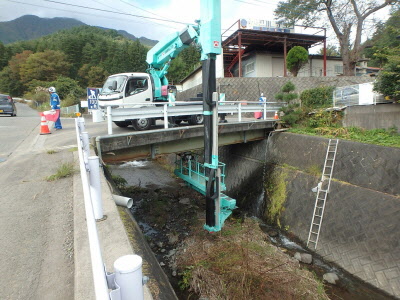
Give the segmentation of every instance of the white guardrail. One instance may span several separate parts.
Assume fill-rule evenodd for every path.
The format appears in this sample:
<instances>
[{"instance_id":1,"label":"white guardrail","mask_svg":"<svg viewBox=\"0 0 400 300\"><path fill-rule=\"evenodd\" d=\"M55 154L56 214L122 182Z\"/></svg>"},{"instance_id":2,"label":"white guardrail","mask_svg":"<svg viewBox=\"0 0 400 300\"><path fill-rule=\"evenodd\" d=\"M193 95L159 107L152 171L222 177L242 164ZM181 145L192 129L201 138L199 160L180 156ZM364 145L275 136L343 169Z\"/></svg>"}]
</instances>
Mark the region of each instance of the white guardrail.
<instances>
[{"instance_id":1,"label":"white guardrail","mask_svg":"<svg viewBox=\"0 0 400 300\"><path fill-rule=\"evenodd\" d=\"M199 115L203 114L203 102L199 102L193 101L189 102L157 103L144 103L111 105L105 105L106 109L106 114L108 126L108 134L112 134L112 121L121 121L145 118L152 118L163 119L164 123L164 129L168 128L168 117L191 115ZM267 120L266 116L267 112L276 112L287 103L279 102L270 102L248 101L241 100L243 101L219 101L218 110L218 114L238 114L238 122L242 122L242 113L262 112L262 119Z\"/></svg>"},{"instance_id":2,"label":"white guardrail","mask_svg":"<svg viewBox=\"0 0 400 300\"><path fill-rule=\"evenodd\" d=\"M100 180L100 164L98 156L90 156L89 137L87 132L85 132L85 124L83 118L79 117L75 119L80 171L82 183L87 225L94 286L96 299L119 300L144 300L143 285L147 282L147 278L142 276L142 258L137 255L126 255L118 258L114 263L114 273L110 273L106 272L102 256L96 224L96 220L103 220L103 215Z\"/></svg>"}]
</instances>

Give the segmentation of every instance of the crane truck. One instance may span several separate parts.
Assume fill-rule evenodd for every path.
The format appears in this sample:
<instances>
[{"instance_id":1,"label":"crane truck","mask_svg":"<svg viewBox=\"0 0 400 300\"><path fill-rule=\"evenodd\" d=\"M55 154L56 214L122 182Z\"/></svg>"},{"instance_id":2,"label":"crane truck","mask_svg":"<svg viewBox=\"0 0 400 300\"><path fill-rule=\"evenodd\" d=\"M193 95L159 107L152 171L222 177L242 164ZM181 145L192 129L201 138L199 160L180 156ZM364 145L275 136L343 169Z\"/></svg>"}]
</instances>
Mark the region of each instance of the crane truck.
<instances>
[{"instance_id":1,"label":"crane truck","mask_svg":"<svg viewBox=\"0 0 400 300\"><path fill-rule=\"evenodd\" d=\"M164 102L174 102L176 94L176 87L169 84L166 75L171 62L178 54L192 43L198 41L200 29L198 25L188 25L182 31L171 34L156 44L153 48L148 51L146 61L148 65L147 73L125 73L115 74L108 77L98 97L100 109L108 105L116 106L126 104L138 104L132 107L142 107L145 103ZM137 130L145 130L149 129L151 125L155 124L155 118L142 118L140 119L127 119L124 121L113 121L118 127L126 127L131 125ZM203 115L176 116L172 121L178 124L182 121L186 121L191 125L199 125L203 123Z\"/></svg>"}]
</instances>

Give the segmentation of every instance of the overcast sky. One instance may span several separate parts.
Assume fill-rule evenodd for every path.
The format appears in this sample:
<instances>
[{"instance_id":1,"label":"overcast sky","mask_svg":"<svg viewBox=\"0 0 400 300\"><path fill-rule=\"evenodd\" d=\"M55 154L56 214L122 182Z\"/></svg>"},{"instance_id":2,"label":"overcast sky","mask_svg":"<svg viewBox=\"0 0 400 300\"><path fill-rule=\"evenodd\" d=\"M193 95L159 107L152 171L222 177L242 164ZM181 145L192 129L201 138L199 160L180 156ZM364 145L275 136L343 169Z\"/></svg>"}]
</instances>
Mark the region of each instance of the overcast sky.
<instances>
[{"instance_id":1,"label":"overcast sky","mask_svg":"<svg viewBox=\"0 0 400 300\"><path fill-rule=\"evenodd\" d=\"M0 21L9 21L24 15L30 14L45 18L60 17L75 18L89 25L98 26L120 30L124 30L138 37L142 36L156 40L162 39L166 34L183 29L185 24L193 24L195 19L200 19L200 0L0 0ZM246 18L274 20L273 12L279 0L221 0L222 30L226 29L239 19ZM328 33L328 43L335 43L334 33ZM164 22L155 19L167 19L175 22ZM136 17L132 15L154 18L154 19Z\"/></svg>"},{"instance_id":2,"label":"overcast sky","mask_svg":"<svg viewBox=\"0 0 400 300\"><path fill-rule=\"evenodd\" d=\"M111 13L114 12L123 13L148 17L159 19L166 19L187 24L193 24L195 19L200 19L200 0L83 0L57 0L53 1L39 0L0 0L0 21L9 21L24 15L30 14L45 18L58 17L68 17L77 19L89 25L92 25L124 30L138 37L144 36L151 39L160 40L164 35L184 28L184 24L169 22L165 22L126 15ZM273 12L279 0L222 0L221 6L222 12L222 29L227 28L240 18L257 18L273 20ZM68 5L58 4L63 3L83 6L85 7L79 7ZM89 8L96 8L104 11L95 10Z\"/></svg>"}]
</instances>

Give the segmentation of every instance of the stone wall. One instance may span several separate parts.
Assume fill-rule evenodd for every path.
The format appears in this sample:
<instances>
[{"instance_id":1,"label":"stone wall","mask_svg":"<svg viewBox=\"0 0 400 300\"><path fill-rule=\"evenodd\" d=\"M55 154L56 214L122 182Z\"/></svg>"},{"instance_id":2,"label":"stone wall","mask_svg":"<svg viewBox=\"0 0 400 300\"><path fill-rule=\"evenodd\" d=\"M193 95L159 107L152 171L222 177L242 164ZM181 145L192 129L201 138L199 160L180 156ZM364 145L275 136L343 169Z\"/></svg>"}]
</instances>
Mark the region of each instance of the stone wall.
<instances>
[{"instance_id":1,"label":"stone wall","mask_svg":"<svg viewBox=\"0 0 400 300\"><path fill-rule=\"evenodd\" d=\"M235 77L231 78L217 78L217 88L219 92L226 94L226 101L246 100L251 101L256 101L260 98L260 93L263 92L268 101L274 101L274 95L278 93L283 85L289 80L293 82L296 87L296 91L300 94L303 90L322 86L333 86L338 87L374 81L369 77L339 76L337 77L295 77L291 78L287 77L270 77L248 78L239 78ZM202 92L202 85L197 86L177 94L177 100L180 101L193 97Z\"/></svg>"},{"instance_id":2,"label":"stone wall","mask_svg":"<svg viewBox=\"0 0 400 300\"><path fill-rule=\"evenodd\" d=\"M372 145L340 140L330 191L327 199L317 252L324 258L337 264L354 275L395 296L400 298L400 196L400 149ZM238 198L239 207L253 207L257 201L263 186L276 171L287 173L286 181L287 195L281 222L285 226L306 244L314 207L316 194L310 190L320 181L320 176L315 175L315 170L322 171L328 143L328 139L287 133L274 133L269 140L225 147L220 150L221 161L227 163L227 194Z\"/></svg>"}]
</instances>

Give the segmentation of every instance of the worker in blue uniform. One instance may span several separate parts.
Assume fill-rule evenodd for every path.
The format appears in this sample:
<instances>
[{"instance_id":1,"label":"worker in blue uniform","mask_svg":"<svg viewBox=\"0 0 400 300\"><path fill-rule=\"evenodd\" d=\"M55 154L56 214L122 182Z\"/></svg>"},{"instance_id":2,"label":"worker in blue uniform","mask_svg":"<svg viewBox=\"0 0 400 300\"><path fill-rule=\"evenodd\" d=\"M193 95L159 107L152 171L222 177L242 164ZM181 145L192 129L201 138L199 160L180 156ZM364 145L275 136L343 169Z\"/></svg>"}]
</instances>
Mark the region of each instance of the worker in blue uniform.
<instances>
[{"instance_id":1,"label":"worker in blue uniform","mask_svg":"<svg viewBox=\"0 0 400 300\"><path fill-rule=\"evenodd\" d=\"M50 95L50 103L51 109L58 110L59 114L58 118L54 124L54 128L57 130L62 129L62 127L60 119L60 99L56 91L55 87L50 87L48 90L48 91Z\"/></svg>"}]
</instances>

